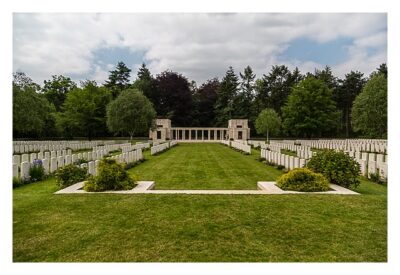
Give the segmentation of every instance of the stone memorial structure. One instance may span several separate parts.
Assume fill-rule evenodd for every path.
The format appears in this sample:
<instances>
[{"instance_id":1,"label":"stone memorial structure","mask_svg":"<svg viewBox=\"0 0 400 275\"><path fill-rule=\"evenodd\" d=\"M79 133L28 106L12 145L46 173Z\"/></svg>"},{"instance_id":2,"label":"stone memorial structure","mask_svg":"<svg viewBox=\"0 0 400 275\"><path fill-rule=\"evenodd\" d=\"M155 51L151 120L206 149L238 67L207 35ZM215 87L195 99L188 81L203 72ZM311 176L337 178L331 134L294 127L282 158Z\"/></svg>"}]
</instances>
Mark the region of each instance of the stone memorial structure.
<instances>
[{"instance_id":1,"label":"stone memorial structure","mask_svg":"<svg viewBox=\"0 0 400 275\"><path fill-rule=\"evenodd\" d=\"M149 138L156 142L170 140L176 140L182 142L214 142L224 140L240 140L247 141L250 137L250 130L248 126L248 119L232 119L228 121L228 128L218 127L172 127L170 119L156 119L155 123L156 125L155 129L149 131Z\"/></svg>"}]
</instances>

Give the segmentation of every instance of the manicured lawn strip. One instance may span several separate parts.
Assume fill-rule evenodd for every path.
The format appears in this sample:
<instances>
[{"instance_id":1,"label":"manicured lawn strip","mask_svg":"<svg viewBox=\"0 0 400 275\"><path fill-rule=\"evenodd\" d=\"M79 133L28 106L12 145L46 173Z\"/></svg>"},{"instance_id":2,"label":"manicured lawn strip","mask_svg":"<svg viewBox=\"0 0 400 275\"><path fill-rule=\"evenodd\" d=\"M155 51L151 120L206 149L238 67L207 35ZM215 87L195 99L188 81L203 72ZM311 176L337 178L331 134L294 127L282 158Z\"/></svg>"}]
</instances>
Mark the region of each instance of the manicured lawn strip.
<instances>
[{"instance_id":1,"label":"manicured lawn strip","mask_svg":"<svg viewBox=\"0 0 400 275\"><path fill-rule=\"evenodd\" d=\"M13 260L18 262L31 261L76 261L80 262L93 261L152 261L198 261L202 262L249 261L275 262L312 261L322 262L331 261L349 261L353 262L376 261L387 261L387 216L386 187L364 181L357 190L365 194L360 196L286 195L241 195L237 196L205 195L118 195L107 194L87 195L52 195L57 188L52 178L43 182L30 184L13 190Z\"/></svg>"},{"instance_id":2,"label":"manicured lawn strip","mask_svg":"<svg viewBox=\"0 0 400 275\"><path fill-rule=\"evenodd\" d=\"M245 155L221 144L204 143L200 144L193 143L189 144L182 143L156 156L150 156L149 153L145 153L147 161L129 170L129 172L138 175L140 180L151 180L156 181L156 189L257 189L257 181L272 181L282 174L282 172L257 161L259 157L259 153L255 149L251 155Z\"/></svg>"}]
</instances>

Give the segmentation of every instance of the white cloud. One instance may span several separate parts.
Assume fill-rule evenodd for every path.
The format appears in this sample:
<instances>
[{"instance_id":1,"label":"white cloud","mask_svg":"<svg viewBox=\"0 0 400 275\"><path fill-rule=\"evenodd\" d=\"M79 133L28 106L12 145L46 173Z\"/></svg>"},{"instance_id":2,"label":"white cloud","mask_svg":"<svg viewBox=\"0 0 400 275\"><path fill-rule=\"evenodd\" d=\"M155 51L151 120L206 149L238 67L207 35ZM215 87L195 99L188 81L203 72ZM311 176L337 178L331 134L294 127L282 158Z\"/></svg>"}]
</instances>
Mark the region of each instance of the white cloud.
<instances>
[{"instance_id":1,"label":"white cloud","mask_svg":"<svg viewBox=\"0 0 400 275\"><path fill-rule=\"evenodd\" d=\"M54 74L71 75L75 77L92 78L101 83L106 79L111 65L102 66L100 61L95 59L94 52L101 47L125 47L133 51L144 51L148 65L154 75L166 69L177 71L200 83L215 76L221 77L231 64L237 73L249 64L259 76L268 71L272 65L283 63L293 66L298 66L303 71L313 71L315 66L325 66L312 61L280 60L279 56L291 41L300 37L307 37L318 42L326 42L342 37L354 38L354 44L349 49L349 60L332 68L341 75L354 68L368 73L386 60L386 16L382 14L86 14L82 14L14 14L14 70L22 70L40 84ZM367 50L372 47L378 49L372 54ZM134 71L138 66L132 64ZM127 65L132 63L126 59Z\"/></svg>"}]
</instances>

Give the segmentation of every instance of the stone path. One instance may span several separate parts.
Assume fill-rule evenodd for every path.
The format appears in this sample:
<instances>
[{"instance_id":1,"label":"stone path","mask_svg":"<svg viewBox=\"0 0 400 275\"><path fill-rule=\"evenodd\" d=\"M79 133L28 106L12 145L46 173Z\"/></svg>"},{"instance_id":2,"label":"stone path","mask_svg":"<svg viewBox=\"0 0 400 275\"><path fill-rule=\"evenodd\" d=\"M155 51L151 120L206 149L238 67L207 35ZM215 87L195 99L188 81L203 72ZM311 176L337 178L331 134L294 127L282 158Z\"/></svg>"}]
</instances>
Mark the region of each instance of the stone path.
<instances>
[{"instance_id":1,"label":"stone path","mask_svg":"<svg viewBox=\"0 0 400 275\"><path fill-rule=\"evenodd\" d=\"M326 194L349 195L359 195L359 193L350 190L340 186L333 184L330 185L331 191L321 192L305 192L289 191L285 191L276 186L274 182L258 182L257 184L258 190L154 190L155 185L155 181L138 181L138 185L134 188L130 190L116 191L92 192L87 192L82 189L84 182L80 182L58 191L54 194L96 194L101 193L124 194L204 194L209 195L214 194L219 195L223 194L230 195L248 194L257 195L280 194L305 194L309 195L316 194Z\"/></svg>"}]
</instances>

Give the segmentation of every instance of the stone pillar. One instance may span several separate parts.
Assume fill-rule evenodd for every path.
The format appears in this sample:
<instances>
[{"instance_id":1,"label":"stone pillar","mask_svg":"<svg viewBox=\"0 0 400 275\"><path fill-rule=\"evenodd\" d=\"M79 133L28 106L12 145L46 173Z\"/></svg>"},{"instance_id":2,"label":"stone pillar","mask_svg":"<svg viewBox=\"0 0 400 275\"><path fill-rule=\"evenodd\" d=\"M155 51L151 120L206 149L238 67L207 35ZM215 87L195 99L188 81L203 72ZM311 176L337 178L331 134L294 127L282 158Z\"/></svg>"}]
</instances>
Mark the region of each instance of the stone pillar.
<instances>
[{"instance_id":1,"label":"stone pillar","mask_svg":"<svg viewBox=\"0 0 400 275\"><path fill-rule=\"evenodd\" d=\"M196 128L195 133L195 138L197 141L198 137L198 133L197 132L198 130Z\"/></svg>"},{"instance_id":2,"label":"stone pillar","mask_svg":"<svg viewBox=\"0 0 400 275\"><path fill-rule=\"evenodd\" d=\"M202 141L204 141L204 135L205 131L204 130L200 130L202 131Z\"/></svg>"},{"instance_id":3,"label":"stone pillar","mask_svg":"<svg viewBox=\"0 0 400 275\"><path fill-rule=\"evenodd\" d=\"M50 157L50 152L49 151L45 151L44 154L44 158L46 159L50 159L51 155Z\"/></svg>"},{"instance_id":4,"label":"stone pillar","mask_svg":"<svg viewBox=\"0 0 400 275\"><path fill-rule=\"evenodd\" d=\"M208 130L208 140L210 140L210 130Z\"/></svg>"},{"instance_id":5,"label":"stone pillar","mask_svg":"<svg viewBox=\"0 0 400 275\"><path fill-rule=\"evenodd\" d=\"M55 171L56 169L57 171L57 159L56 157L52 157L50 160L50 171L51 173Z\"/></svg>"},{"instance_id":6,"label":"stone pillar","mask_svg":"<svg viewBox=\"0 0 400 275\"><path fill-rule=\"evenodd\" d=\"M21 163L21 179L26 180L27 180L31 177L29 175L30 163L26 161L25 161Z\"/></svg>"}]
</instances>

